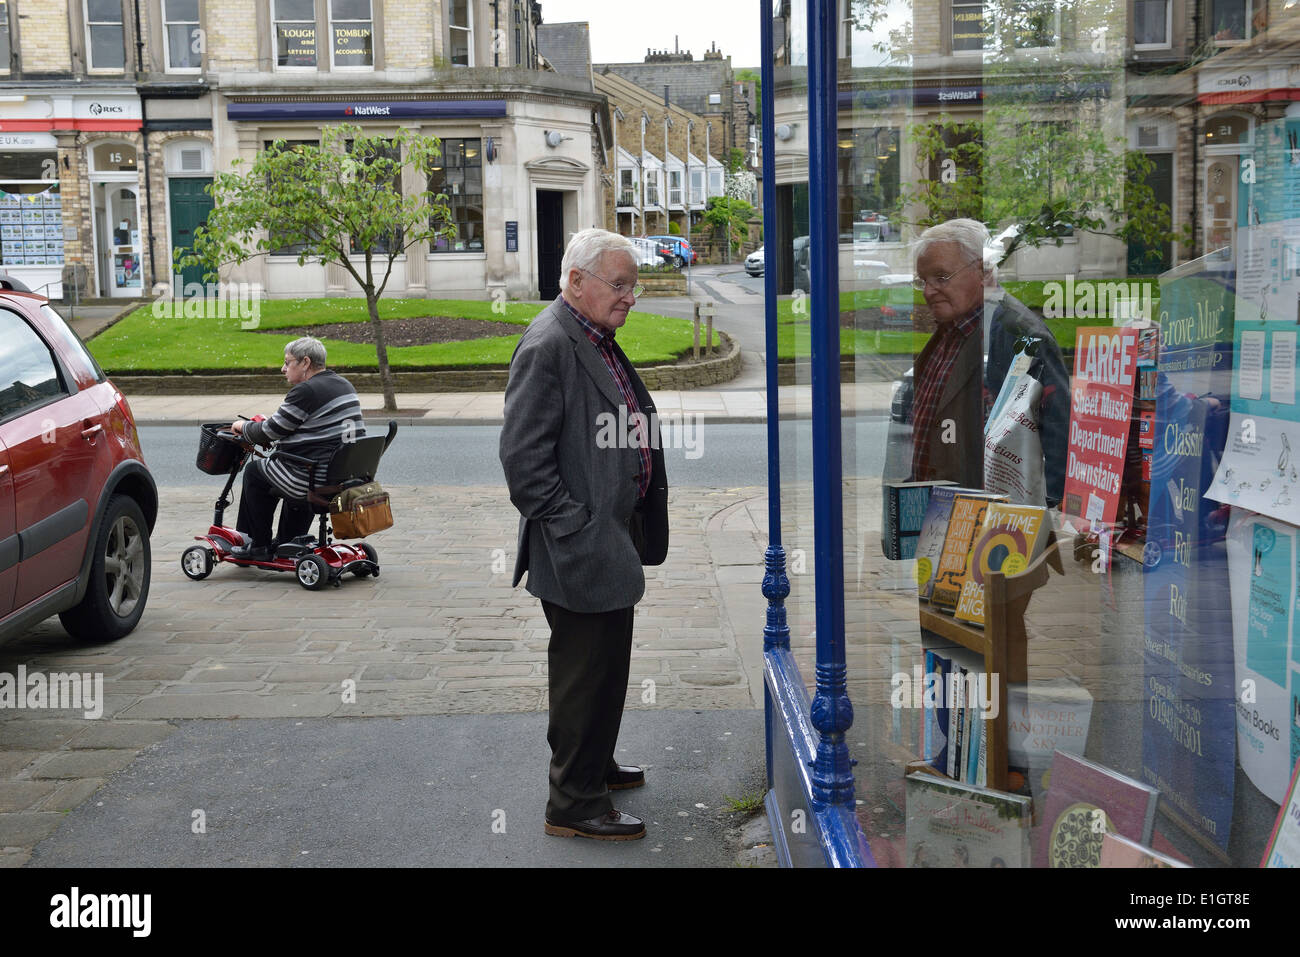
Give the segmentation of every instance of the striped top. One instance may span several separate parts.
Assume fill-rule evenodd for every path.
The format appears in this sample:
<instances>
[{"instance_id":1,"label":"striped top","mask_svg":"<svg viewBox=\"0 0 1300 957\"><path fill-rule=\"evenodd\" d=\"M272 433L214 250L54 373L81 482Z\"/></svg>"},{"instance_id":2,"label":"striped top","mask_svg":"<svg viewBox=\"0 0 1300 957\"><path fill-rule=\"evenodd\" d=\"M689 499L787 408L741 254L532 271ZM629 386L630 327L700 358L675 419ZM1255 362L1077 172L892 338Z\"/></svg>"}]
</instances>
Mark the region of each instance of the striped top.
<instances>
[{"instance_id":1,"label":"striped top","mask_svg":"<svg viewBox=\"0 0 1300 957\"><path fill-rule=\"evenodd\" d=\"M279 450L318 461L316 483L323 483L330 457L342 443L366 435L360 403L355 389L345 378L327 369L294 386L279 409L263 422L246 422L242 433L246 440L257 443L274 442ZM288 498L305 499L309 488L307 468L273 456L265 462L264 471L269 481Z\"/></svg>"}]
</instances>

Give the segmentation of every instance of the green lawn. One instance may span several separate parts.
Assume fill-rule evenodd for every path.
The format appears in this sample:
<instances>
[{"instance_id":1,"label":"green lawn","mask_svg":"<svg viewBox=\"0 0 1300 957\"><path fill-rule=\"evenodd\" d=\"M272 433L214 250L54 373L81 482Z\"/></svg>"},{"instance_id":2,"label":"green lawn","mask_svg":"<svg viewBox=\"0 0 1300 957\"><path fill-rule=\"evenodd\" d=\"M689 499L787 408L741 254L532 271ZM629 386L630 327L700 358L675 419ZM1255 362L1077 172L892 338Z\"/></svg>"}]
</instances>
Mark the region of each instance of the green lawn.
<instances>
[{"instance_id":1,"label":"green lawn","mask_svg":"<svg viewBox=\"0 0 1300 957\"><path fill-rule=\"evenodd\" d=\"M931 334L896 328L873 330L841 329L840 346L842 355L874 354L891 355L920 353ZM780 297L777 306L778 338L778 357L783 360L810 355L810 301L805 297ZM886 303L906 303L910 295L914 306L924 303L921 293L905 288L881 289L844 292L840 294L840 311L844 312L856 309L878 307ZM1045 322L1062 350L1072 350L1078 327L1111 325L1110 318L1045 318ZM1046 300L1043 281L1005 282L1006 291L1041 313ZM1153 311L1158 315L1159 297L1153 299Z\"/></svg>"},{"instance_id":2,"label":"green lawn","mask_svg":"<svg viewBox=\"0 0 1300 957\"><path fill-rule=\"evenodd\" d=\"M261 302L257 330L243 329L233 304L210 310L211 317L173 317L155 315L156 304L139 308L90 342L88 347L108 373L219 371L278 371L288 335L267 334L267 330L331 323L368 321L364 299L273 300ZM390 365L396 369L505 367L520 335L506 335L450 343L388 348ZM672 362L692 348L693 330L690 321L634 311L618 334L619 343L634 364L645 365ZM378 305L383 320L429 316L444 316L512 323L523 327L545 307L537 304L503 303L493 312L493 302L384 299ZM376 368L374 345L325 338L330 366L346 372Z\"/></svg>"}]
</instances>

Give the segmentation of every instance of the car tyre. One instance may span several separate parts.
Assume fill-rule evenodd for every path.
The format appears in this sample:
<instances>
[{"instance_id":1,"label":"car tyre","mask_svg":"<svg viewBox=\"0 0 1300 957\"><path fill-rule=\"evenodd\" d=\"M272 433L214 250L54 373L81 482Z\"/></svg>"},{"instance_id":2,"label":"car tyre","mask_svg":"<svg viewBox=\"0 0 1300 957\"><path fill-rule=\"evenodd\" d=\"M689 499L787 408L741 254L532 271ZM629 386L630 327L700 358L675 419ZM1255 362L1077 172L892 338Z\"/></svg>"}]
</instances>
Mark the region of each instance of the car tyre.
<instances>
[{"instance_id":1,"label":"car tyre","mask_svg":"<svg viewBox=\"0 0 1300 957\"><path fill-rule=\"evenodd\" d=\"M329 581L329 569L327 564L319 555L309 554L300 558L295 565L295 573L300 585L309 590L318 590L324 587Z\"/></svg>"},{"instance_id":2,"label":"car tyre","mask_svg":"<svg viewBox=\"0 0 1300 957\"><path fill-rule=\"evenodd\" d=\"M200 581L209 576L214 566L214 560L212 552L208 547L200 545L188 547L183 553L181 559L181 567L184 574L193 581Z\"/></svg>"},{"instance_id":3,"label":"car tyre","mask_svg":"<svg viewBox=\"0 0 1300 957\"><path fill-rule=\"evenodd\" d=\"M150 584L151 560L148 524L138 503L127 495L112 495L99 528L90 567L89 579L82 602L59 615L64 628L75 638L91 641L113 641L125 636L135 628L146 606Z\"/></svg>"},{"instance_id":4,"label":"car tyre","mask_svg":"<svg viewBox=\"0 0 1300 957\"><path fill-rule=\"evenodd\" d=\"M684 258L680 254L676 254L673 259L674 267L680 270L683 266L685 262Z\"/></svg>"}]
</instances>

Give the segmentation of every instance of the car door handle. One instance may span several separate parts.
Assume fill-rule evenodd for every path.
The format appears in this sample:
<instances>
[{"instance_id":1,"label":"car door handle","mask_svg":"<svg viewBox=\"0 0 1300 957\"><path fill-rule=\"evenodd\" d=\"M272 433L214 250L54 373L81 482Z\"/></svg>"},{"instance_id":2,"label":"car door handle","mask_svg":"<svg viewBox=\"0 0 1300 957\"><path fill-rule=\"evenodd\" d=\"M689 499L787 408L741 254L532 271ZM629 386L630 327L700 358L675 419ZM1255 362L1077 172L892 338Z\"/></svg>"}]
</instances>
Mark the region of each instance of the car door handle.
<instances>
[{"instance_id":1,"label":"car door handle","mask_svg":"<svg viewBox=\"0 0 1300 957\"><path fill-rule=\"evenodd\" d=\"M98 424L94 425L82 430L81 434L83 438L89 441L93 441L94 437L99 433L103 431L102 425Z\"/></svg>"}]
</instances>

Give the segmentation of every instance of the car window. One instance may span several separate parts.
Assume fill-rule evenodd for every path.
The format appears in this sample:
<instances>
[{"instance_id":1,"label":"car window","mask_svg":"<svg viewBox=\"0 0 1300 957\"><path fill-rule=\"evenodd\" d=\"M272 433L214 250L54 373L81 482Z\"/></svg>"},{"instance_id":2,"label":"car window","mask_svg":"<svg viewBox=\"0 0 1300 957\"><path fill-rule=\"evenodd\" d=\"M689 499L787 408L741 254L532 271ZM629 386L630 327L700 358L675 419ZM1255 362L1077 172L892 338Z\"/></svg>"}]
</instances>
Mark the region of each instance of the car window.
<instances>
[{"instance_id":1,"label":"car window","mask_svg":"<svg viewBox=\"0 0 1300 957\"><path fill-rule=\"evenodd\" d=\"M51 398L62 395L67 391L52 353L40 336L18 315L0 308L0 419L7 418L16 413L42 404Z\"/></svg>"},{"instance_id":2,"label":"car window","mask_svg":"<svg viewBox=\"0 0 1300 957\"><path fill-rule=\"evenodd\" d=\"M64 344L66 352L80 368L97 381L102 382L106 376L96 361L78 337L55 310L47 304L41 304L40 311L47 320L52 334Z\"/></svg>"}]
</instances>

